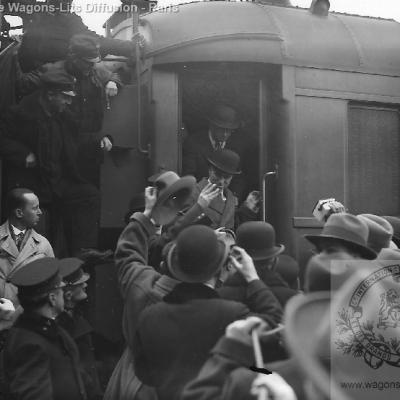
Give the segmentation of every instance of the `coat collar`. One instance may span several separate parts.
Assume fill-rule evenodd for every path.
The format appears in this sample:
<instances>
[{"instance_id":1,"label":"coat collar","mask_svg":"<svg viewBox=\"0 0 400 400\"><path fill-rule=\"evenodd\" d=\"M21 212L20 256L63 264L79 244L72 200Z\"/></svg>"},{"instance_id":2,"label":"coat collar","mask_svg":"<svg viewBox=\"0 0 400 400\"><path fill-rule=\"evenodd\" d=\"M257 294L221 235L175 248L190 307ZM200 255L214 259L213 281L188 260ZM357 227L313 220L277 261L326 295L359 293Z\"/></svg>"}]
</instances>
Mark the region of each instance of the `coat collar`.
<instances>
[{"instance_id":1,"label":"coat collar","mask_svg":"<svg viewBox=\"0 0 400 400\"><path fill-rule=\"evenodd\" d=\"M59 328L55 320L40 315L32 312L24 312L18 319L14 327L28 330L33 331L49 339L53 340L57 338L59 334Z\"/></svg>"},{"instance_id":2,"label":"coat collar","mask_svg":"<svg viewBox=\"0 0 400 400\"><path fill-rule=\"evenodd\" d=\"M217 292L213 289L203 284L199 283L179 283L170 293L165 296L163 300L168 303L175 304L182 304L192 300L199 299L211 299L220 298Z\"/></svg>"}]
</instances>

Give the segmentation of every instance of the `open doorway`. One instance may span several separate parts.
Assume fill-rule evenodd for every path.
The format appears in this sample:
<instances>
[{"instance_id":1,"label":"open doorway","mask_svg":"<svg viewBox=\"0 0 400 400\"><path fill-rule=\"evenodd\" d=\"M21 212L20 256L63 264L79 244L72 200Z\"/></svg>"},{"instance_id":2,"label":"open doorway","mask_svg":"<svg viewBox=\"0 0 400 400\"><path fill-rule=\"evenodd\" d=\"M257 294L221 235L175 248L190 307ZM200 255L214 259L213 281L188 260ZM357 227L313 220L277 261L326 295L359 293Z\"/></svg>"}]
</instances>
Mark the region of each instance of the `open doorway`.
<instances>
[{"instance_id":1,"label":"open doorway","mask_svg":"<svg viewBox=\"0 0 400 400\"><path fill-rule=\"evenodd\" d=\"M208 118L214 104L225 104L235 109L240 121L239 127L231 136L226 143L226 147L240 154L242 173L240 177L234 179L231 184L231 189L237 197L239 202L243 201L251 190L260 190L259 180L260 163L259 158L259 92L260 68L251 64L225 63L203 63L183 66L180 72L181 107L182 113L181 118L184 128L181 142L181 146L189 135L208 135L209 122ZM182 173L182 157L179 166Z\"/></svg>"}]
</instances>

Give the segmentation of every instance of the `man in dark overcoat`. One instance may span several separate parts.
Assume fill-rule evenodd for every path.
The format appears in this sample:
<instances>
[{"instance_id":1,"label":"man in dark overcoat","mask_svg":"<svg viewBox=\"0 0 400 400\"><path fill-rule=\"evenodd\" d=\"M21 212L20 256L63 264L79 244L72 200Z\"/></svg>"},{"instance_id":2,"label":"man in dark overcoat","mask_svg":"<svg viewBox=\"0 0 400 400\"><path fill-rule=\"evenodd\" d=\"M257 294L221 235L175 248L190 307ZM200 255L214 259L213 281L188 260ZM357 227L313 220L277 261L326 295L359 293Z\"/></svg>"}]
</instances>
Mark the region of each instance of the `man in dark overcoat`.
<instances>
[{"instance_id":1,"label":"man in dark overcoat","mask_svg":"<svg viewBox=\"0 0 400 400\"><path fill-rule=\"evenodd\" d=\"M74 90L75 78L61 70L51 70L41 75L44 88L26 97L6 115L0 119L0 154L5 165L6 179L6 184L9 188L20 187L25 187L35 191L43 205L58 208L57 215L62 214L65 234L70 254L77 254L81 248L93 248L97 247L99 205L99 193L96 187L83 179L78 170L77 149L80 143L68 114L68 108L75 94Z\"/></svg>"},{"instance_id":2,"label":"man in dark overcoat","mask_svg":"<svg viewBox=\"0 0 400 400\"><path fill-rule=\"evenodd\" d=\"M5 345L4 354L4 369L7 394L6 399L15 400L86 400L86 394L79 369L79 356L77 348L73 340L67 332L58 326L55 319L64 310L63 283L59 271L58 260L53 258L43 258L28 264L13 275L12 282L19 289L18 296L24 311L10 332Z\"/></svg>"},{"instance_id":3,"label":"man in dark overcoat","mask_svg":"<svg viewBox=\"0 0 400 400\"><path fill-rule=\"evenodd\" d=\"M241 248L235 247L235 257L230 256L230 247L227 242L221 241L211 228L199 224L184 229L178 236L175 244L170 246L166 260L166 265L171 275L181 282L160 302L149 307L141 313L135 340L132 346L137 374L144 383L155 387L160 400L177 399L186 383L195 377L208 357L208 353L223 334L228 324L247 315L251 312L261 314L272 328L281 321L281 307L269 288L260 280L250 256ZM247 283L245 304L221 298L215 289L220 283L225 281L234 269L240 272Z\"/></svg>"}]
</instances>

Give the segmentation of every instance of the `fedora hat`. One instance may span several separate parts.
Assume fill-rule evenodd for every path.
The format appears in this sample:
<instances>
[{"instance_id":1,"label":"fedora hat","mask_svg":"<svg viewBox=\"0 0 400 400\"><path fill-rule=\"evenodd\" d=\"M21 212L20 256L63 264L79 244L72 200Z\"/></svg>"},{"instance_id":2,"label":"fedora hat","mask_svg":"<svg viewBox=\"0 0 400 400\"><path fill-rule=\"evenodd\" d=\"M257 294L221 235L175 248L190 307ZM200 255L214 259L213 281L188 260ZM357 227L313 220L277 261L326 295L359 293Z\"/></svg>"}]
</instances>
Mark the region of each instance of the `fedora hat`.
<instances>
[{"instance_id":1,"label":"fedora hat","mask_svg":"<svg viewBox=\"0 0 400 400\"><path fill-rule=\"evenodd\" d=\"M357 217L362 219L367 225L369 230L368 239L368 246L378 253L384 248L388 248L392 239L393 233L393 228L387 220L382 217L376 215L370 214L361 214Z\"/></svg>"},{"instance_id":2,"label":"fedora hat","mask_svg":"<svg viewBox=\"0 0 400 400\"><path fill-rule=\"evenodd\" d=\"M223 104L216 104L213 108L208 118L209 122L216 126L220 128L232 130L239 128L240 124L236 111L231 107L227 105Z\"/></svg>"},{"instance_id":3,"label":"fedora hat","mask_svg":"<svg viewBox=\"0 0 400 400\"><path fill-rule=\"evenodd\" d=\"M204 283L214 276L225 262L229 254L229 245L223 240L219 240L214 230L204 225L193 225L183 230L178 236L175 243L170 246L167 257L167 266L172 276L180 281L190 283Z\"/></svg>"},{"instance_id":4,"label":"fedora hat","mask_svg":"<svg viewBox=\"0 0 400 400\"><path fill-rule=\"evenodd\" d=\"M275 231L272 225L266 222L260 221L251 221L243 223L239 226L236 233L237 237L236 240L238 246L243 248L251 256L253 260L266 260L275 257L284 251L285 248L283 244L276 245L275 240Z\"/></svg>"},{"instance_id":5,"label":"fedora hat","mask_svg":"<svg viewBox=\"0 0 400 400\"><path fill-rule=\"evenodd\" d=\"M157 189L158 196L152 212L152 217L156 220L158 224L163 225L170 223L176 216L176 215L182 208L195 187L196 181L193 176L187 176L180 178L174 171L167 171L158 176L154 183L154 185ZM172 203L168 200L172 200Z\"/></svg>"},{"instance_id":6,"label":"fedora hat","mask_svg":"<svg viewBox=\"0 0 400 400\"><path fill-rule=\"evenodd\" d=\"M240 158L238 154L231 150L227 149L224 149L213 152L207 159L208 163L218 170L226 174L233 175L237 175L241 174L240 168Z\"/></svg>"},{"instance_id":7,"label":"fedora hat","mask_svg":"<svg viewBox=\"0 0 400 400\"><path fill-rule=\"evenodd\" d=\"M371 249L367 246L368 236L368 227L366 223L352 214L344 213L340 213L331 215L325 224L320 235L305 235L303 236L318 248L320 248L321 243L325 243L329 240L334 239L339 241L350 248L354 250L364 258L367 259L375 259L377 255L376 252Z\"/></svg>"},{"instance_id":8,"label":"fedora hat","mask_svg":"<svg viewBox=\"0 0 400 400\"><path fill-rule=\"evenodd\" d=\"M400 246L400 218L395 216L383 216L391 225L392 226L394 231L393 234L393 240L397 246Z\"/></svg>"}]
</instances>

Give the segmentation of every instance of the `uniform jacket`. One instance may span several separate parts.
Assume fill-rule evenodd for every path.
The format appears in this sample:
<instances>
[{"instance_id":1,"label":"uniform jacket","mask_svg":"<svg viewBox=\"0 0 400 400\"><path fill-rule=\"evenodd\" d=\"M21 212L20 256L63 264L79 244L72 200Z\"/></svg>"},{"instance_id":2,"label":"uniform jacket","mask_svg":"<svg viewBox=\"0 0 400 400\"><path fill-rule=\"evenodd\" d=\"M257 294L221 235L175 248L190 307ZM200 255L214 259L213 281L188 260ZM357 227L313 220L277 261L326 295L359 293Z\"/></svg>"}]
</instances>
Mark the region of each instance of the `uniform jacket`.
<instances>
[{"instance_id":1,"label":"uniform jacket","mask_svg":"<svg viewBox=\"0 0 400 400\"><path fill-rule=\"evenodd\" d=\"M201 370L197 377L190 382L184 389L181 400L253 400L257 398L250 394L252 383L257 377L257 373L251 371L249 367L255 365L253 348L230 338L222 337L213 349L210 357ZM266 364L265 368L282 376L286 381L294 390L298 400L306 400L303 387L304 380L301 375L299 366L291 359L281 362Z\"/></svg>"},{"instance_id":2,"label":"uniform jacket","mask_svg":"<svg viewBox=\"0 0 400 400\"><path fill-rule=\"evenodd\" d=\"M23 313L11 330L5 344L4 355L4 363L5 377L9 394L7 400L86 400L86 395L79 369L79 355L75 344L70 336L52 320L38 315Z\"/></svg>"},{"instance_id":3,"label":"uniform jacket","mask_svg":"<svg viewBox=\"0 0 400 400\"><path fill-rule=\"evenodd\" d=\"M28 235L24 240L25 243L20 252L19 252L11 235L9 222L7 221L2 225L0 227L0 297L4 297L12 301L15 305L19 304L17 297L17 288L9 282L11 276L24 265L38 258L45 257L54 257L53 249L47 239L36 232L35 230L31 229L25 234Z\"/></svg>"},{"instance_id":4,"label":"uniform jacket","mask_svg":"<svg viewBox=\"0 0 400 400\"><path fill-rule=\"evenodd\" d=\"M209 206L203 211L197 204L197 200L202 189L208 184L208 178L203 178L195 187L187 202L186 206L187 212L193 213L193 211L198 210L198 215L195 221L193 222L207 225L214 229L222 227L230 229L234 229L235 206L236 202L235 198L232 192L228 188L223 192L227 200L223 201L220 195L212 200Z\"/></svg>"},{"instance_id":5,"label":"uniform jacket","mask_svg":"<svg viewBox=\"0 0 400 400\"><path fill-rule=\"evenodd\" d=\"M85 182L79 173L77 165L78 138L66 113L59 115L48 113L43 106L39 93L34 93L24 98L18 105L11 108L6 116L2 117L0 121L0 155L5 163L8 187L27 187L34 191L43 203L51 201L53 193L57 193L58 185L60 184L59 175L54 173L59 170L63 179L79 183ZM31 152L35 154L37 161L37 167L26 169L25 164L26 156ZM52 157L55 148L60 148L61 157L56 159Z\"/></svg>"},{"instance_id":6,"label":"uniform jacket","mask_svg":"<svg viewBox=\"0 0 400 400\"><path fill-rule=\"evenodd\" d=\"M127 348L116 367L110 380L105 395L104 400L118 400L149 399L154 398L154 392L142 384L135 374L132 355L132 347L140 313L150 305L158 302L175 287L177 281L165 275L159 273L152 267L147 263L149 238L155 234L155 227L148 218L141 213L135 213L119 238L115 255L115 260L120 290L124 301L123 322L123 330L127 344Z\"/></svg>"},{"instance_id":7,"label":"uniform jacket","mask_svg":"<svg viewBox=\"0 0 400 400\"><path fill-rule=\"evenodd\" d=\"M248 303L252 308L247 308L244 304L220 298L216 291L203 284L192 284L182 283L176 286L171 293L164 297L164 301L147 308L141 315L135 342L133 349L134 353L136 370L139 378L145 383L156 388L160 400L178 399L184 385L190 380L194 378L208 357L208 353L223 334L227 325L236 320L244 318L252 312L260 314L273 326L280 320L282 310L274 297L266 286L261 281L257 280L248 284Z\"/></svg>"},{"instance_id":8,"label":"uniform jacket","mask_svg":"<svg viewBox=\"0 0 400 400\"><path fill-rule=\"evenodd\" d=\"M75 342L78 348L80 359L80 363L81 371L86 390L88 396L88 400L95 400L102 399L102 391L98 375L92 338L93 329L89 323L79 311L74 310L70 313L64 311L57 319L58 324L68 332L68 333Z\"/></svg>"}]
</instances>

